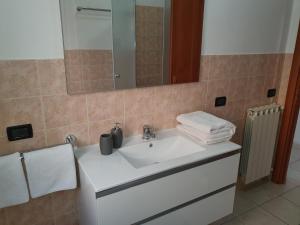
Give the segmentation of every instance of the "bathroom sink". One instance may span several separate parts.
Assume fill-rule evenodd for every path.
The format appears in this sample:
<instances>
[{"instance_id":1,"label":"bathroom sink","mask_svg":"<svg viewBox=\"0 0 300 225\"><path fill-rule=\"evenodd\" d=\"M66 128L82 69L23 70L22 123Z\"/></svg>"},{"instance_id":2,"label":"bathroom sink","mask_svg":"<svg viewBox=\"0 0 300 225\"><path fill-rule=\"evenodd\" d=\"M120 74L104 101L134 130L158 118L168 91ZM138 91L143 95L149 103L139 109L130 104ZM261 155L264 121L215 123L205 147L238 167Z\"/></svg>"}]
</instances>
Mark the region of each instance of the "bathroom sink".
<instances>
[{"instance_id":1,"label":"bathroom sink","mask_svg":"<svg viewBox=\"0 0 300 225\"><path fill-rule=\"evenodd\" d=\"M139 168L167 161L200 152L206 149L182 136L174 136L158 140L149 141L129 146L124 147L119 149L119 153L133 166L136 168Z\"/></svg>"},{"instance_id":2,"label":"bathroom sink","mask_svg":"<svg viewBox=\"0 0 300 225\"><path fill-rule=\"evenodd\" d=\"M110 155L101 155L98 144L79 148L75 152L79 169L81 187L80 192L80 212L82 224L91 225L97 225L101 224L110 225L145 224L209 224L232 213L240 154L239 152L240 146L230 142L225 142L213 145L202 145L196 140L175 129L156 132L156 139L146 140L142 139L142 135L125 138L123 145L120 149L116 150Z\"/></svg>"}]
</instances>

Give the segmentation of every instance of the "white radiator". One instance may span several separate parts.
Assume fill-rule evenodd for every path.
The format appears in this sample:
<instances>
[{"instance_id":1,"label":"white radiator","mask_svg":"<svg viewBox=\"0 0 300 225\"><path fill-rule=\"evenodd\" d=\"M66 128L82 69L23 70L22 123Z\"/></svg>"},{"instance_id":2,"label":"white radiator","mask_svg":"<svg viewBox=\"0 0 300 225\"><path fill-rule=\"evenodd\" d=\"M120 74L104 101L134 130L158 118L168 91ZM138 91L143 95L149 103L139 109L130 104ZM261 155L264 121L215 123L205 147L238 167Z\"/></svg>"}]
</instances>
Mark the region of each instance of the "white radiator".
<instances>
[{"instance_id":1,"label":"white radiator","mask_svg":"<svg viewBox=\"0 0 300 225\"><path fill-rule=\"evenodd\" d=\"M240 174L242 178L244 184L248 184L270 175L275 147L277 135L279 120L281 112L281 106L273 104L260 107L253 108L247 109L247 116L245 128L243 145L240 166Z\"/></svg>"}]
</instances>

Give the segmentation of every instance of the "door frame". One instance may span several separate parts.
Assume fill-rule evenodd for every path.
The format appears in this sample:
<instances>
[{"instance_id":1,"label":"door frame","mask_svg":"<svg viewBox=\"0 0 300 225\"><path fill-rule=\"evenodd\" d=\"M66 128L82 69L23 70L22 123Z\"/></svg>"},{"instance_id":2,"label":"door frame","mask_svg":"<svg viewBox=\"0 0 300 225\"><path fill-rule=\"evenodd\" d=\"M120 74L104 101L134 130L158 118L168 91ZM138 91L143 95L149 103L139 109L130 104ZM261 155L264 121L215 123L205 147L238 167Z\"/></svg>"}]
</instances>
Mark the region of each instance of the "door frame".
<instances>
[{"instance_id":1,"label":"door frame","mask_svg":"<svg viewBox=\"0 0 300 225\"><path fill-rule=\"evenodd\" d=\"M282 119L277 148L275 156L274 170L272 176L272 181L278 184L284 184L286 181L287 174L290 158L293 142L297 121L299 112L300 100L300 22L299 25L292 65L288 86L284 109Z\"/></svg>"}]
</instances>

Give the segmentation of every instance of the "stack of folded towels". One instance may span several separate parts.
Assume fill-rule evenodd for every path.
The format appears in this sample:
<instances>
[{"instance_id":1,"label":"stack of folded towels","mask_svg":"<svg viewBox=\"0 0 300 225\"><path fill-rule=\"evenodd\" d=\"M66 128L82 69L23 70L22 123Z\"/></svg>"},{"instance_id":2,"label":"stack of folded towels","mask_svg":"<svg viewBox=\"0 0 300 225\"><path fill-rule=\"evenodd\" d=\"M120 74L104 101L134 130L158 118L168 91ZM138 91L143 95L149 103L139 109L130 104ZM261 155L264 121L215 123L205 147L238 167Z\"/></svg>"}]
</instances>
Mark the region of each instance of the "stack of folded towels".
<instances>
[{"instance_id":1,"label":"stack of folded towels","mask_svg":"<svg viewBox=\"0 0 300 225\"><path fill-rule=\"evenodd\" d=\"M177 125L177 129L193 137L198 139L202 144L213 144L222 142L229 141L235 133L236 126L230 122L207 113L200 111L196 111L198 112L194 112L177 116L177 121L181 124Z\"/></svg>"}]
</instances>

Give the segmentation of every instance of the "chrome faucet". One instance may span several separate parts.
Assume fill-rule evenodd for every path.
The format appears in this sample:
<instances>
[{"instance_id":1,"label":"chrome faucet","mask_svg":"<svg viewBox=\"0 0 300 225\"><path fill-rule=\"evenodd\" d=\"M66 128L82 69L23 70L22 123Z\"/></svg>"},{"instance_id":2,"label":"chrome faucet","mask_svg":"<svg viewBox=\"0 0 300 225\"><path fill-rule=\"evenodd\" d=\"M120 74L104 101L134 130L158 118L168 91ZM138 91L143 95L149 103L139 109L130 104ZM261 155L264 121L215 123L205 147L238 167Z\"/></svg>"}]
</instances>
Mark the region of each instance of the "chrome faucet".
<instances>
[{"instance_id":1,"label":"chrome faucet","mask_svg":"<svg viewBox=\"0 0 300 225\"><path fill-rule=\"evenodd\" d=\"M142 139L147 140L154 139L156 136L155 131L154 133L154 128L149 125L144 125L143 128L143 135Z\"/></svg>"}]
</instances>

